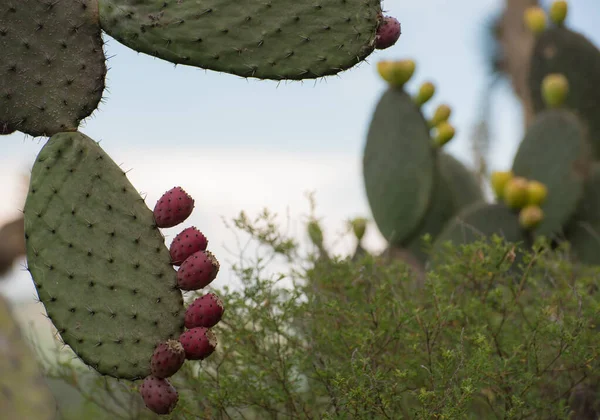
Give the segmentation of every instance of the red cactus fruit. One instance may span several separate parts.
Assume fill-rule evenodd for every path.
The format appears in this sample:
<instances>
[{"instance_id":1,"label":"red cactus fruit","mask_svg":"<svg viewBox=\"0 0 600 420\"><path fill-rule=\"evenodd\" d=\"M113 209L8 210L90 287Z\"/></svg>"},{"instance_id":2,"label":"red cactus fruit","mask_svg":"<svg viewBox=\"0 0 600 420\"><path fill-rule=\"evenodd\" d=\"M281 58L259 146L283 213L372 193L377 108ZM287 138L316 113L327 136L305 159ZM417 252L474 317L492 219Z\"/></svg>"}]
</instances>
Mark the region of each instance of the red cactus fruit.
<instances>
[{"instance_id":1,"label":"red cactus fruit","mask_svg":"<svg viewBox=\"0 0 600 420\"><path fill-rule=\"evenodd\" d=\"M220 267L219 263L211 252L207 251L198 251L187 258L181 265L177 273L177 280L179 289L187 291L202 289L212 282L216 277Z\"/></svg>"},{"instance_id":2,"label":"red cactus fruit","mask_svg":"<svg viewBox=\"0 0 600 420\"><path fill-rule=\"evenodd\" d=\"M185 361L185 352L181 343L175 340L169 340L159 344L156 348L151 359L151 374L158 378L167 378L175 374L181 367Z\"/></svg>"},{"instance_id":3,"label":"red cactus fruit","mask_svg":"<svg viewBox=\"0 0 600 420\"><path fill-rule=\"evenodd\" d=\"M176 236L170 246L170 254L173 265L179 266L190 256L196 252L206 250L208 245L208 240L199 230L194 227L186 228Z\"/></svg>"},{"instance_id":4,"label":"red cactus fruit","mask_svg":"<svg viewBox=\"0 0 600 420\"><path fill-rule=\"evenodd\" d=\"M218 342L214 333L207 328L201 327L197 327L182 333L179 339L185 351L186 359L191 360L203 360L212 354L216 348Z\"/></svg>"},{"instance_id":5,"label":"red cactus fruit","mask_svg":"<svg viewBox=\"0 0 600 420\"><path fill-rule=\"evenodd\" d=\"M221 320L224 310L223 304L220 298L215 293L209 293L205 295L194 300L194 301L187 309L185 315L185 327L189 329L200 327L210 328L217 324Z\"/></svg>"},{"instance_id":6,"label":"red cactus fruit","mask_svg":"<svg viewBox=\"0 0 600 420\"><path fill-rule=\"evenodd\" d=\"M174 409L179 399L178 393L168 380L161 378L157 378L153 376L147 376L140 387L140 393L147 408L160 415L169 414Z\"/></svg>"},{"instance_id":7,"label":"red cactus fruit","mask_svg":"<svg viewBox=\"0 0 600 420\"><path fill-rule=\"evenodd\" d=\"M163 194L157 203L154 209L154 216L156 224L159 228L167 228L175 226L186 220L192 213L194 206L194 200L180 187L175 187Z\"/></svg>"},{"instance_id":8,"label":"red cactus fruit","mask_svg":"<svg viewBox=\"0 0 600 420\"><path fill-rule=\"evenodd\" d=\"M375 49L386 49L392 46L396 43L399 38L401 34L401 26L400 22L396 19L390 16L386 16L377 30L375 41Z\"/></svg>"}]
</instances>

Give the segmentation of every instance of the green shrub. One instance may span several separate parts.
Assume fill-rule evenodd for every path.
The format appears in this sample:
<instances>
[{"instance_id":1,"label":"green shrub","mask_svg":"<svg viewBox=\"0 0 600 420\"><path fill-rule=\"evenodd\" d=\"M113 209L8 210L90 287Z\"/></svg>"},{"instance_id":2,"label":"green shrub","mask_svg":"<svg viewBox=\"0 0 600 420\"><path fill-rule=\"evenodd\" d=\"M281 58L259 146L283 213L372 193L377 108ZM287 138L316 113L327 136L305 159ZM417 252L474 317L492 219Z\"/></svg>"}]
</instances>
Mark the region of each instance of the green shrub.
<instances>
[{"instance_id":1,"label":"green shrub","mask_svg":"<svg viewBox=\"0 0 600 420\"><path fill-rule=\"evenodd\" d=\"M498 238L459 247L447 246L445 263L428 272L426 281L421 285L405 263L368 255L354 261L349 258L317 258L313 254L303 255L297 243L281 234L275 219L267 212L252 221L243 214L234 224L260 246L260 255L242 256L233 269L242 287L217 289L227 311L216 329L220 342L216 353L200 364L188 364L171 379L180 393L180 403L170 417L180 419L282 419L286 418L387 419L568 419L573 391L597 382L600 346L597 324L600 307L596 286L599 269L575 266L569 261L567 248L552 250L542 242L520 259L515 258L515 246ZM138 403L128 406L119 403L122 418L142 418L151 414ZM113 405L110 417L114 419L114 399L91 391L97 406ZM269 268L280 260L286 264L285 272L273 274ZM53 376L74 377L65 364ZM104 389L110 380L102 379ZM134 389L119 392L135 393Z\"/></svg>"}]
</instances>

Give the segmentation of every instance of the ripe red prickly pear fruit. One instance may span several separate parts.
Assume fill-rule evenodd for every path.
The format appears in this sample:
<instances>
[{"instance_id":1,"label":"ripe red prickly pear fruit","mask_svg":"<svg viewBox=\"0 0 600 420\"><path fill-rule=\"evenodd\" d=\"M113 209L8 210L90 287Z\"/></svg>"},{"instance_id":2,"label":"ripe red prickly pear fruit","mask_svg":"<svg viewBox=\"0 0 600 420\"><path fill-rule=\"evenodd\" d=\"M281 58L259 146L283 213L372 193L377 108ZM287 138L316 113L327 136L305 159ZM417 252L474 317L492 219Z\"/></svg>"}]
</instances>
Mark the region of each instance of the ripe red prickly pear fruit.
<instances>
[{"instance_id":1,"label":"ripe red prickly pear fruit","mask_svg":"<svg viewBox=\"0 0 600 420\"><path fill-rule=\"evenodd\" d=\"M187 258L181 265L177 273L177 280L179 288L185 291L198 290L203 288L210 284L216 277L220 267L219 263L210 251L198 251Z\"/></svg>"},{"instance_id":2,"label":"ripe red prickly pear fruit","mask_svg":"<svg viewBox=\"0 0 600 420\"><path fill-rule=\"evenodd\" d=\"M217 344L217 339L214 333L206 327L197 327L182 333L179 339L185 351L186 359L191 360L203 360L212 354L216 348Z\"/></svg>"},{"instance_id":3,"label":"ripe red prickly pear fruit","mask_svg":"<svg viewBox=\"0 0 600 420\"><path fill-rule=\"evenodd\" d=\"M224 310L223 304L220 298L215 293L209 293L205 295L194 300L194 301L187 309L185 315L185 327L189 329L200 327L210 328L217 324L221 320Z\"/></svg>"},{"instance_id":4,"label":"ripe red prickly pear fruit","mask_svg":"<svg viewBox=\"0 0 600 420\"><path fill-rule=\"evenodd\" d=\"M178 266L182 264L189 256L199 251L206 251L208 244L208 240L199 230L194 227L186 228L176 236L170 246L170 253L172 264Z\"/></svg>"},{"instance_id":5,"label":"ripe red prickly pear fruit","mask_svg":"<svg viewBox=\"0 0 600 420\"><path fill-rule=\"evenodd\" d=\"M400 22L396 19L387 15L383 20L380 26L378 27L375 40L375 49L386 49L390 47L396 43L399 38L401 34L401 26Z\"/></svg>"},{"instance_id":6,"label":"ripe red prickly pear fruit","mask_svg":"<svg viewBox=\"0 0 600 420\"><path fill-rule=\"evenodd\" d=\"M151 360L151 374L157 378L167 378L173 375L181 368L185 361L185 352L181 343L175 340L168 340L168 341L161 343L156 347Z\"/></svg>"},{"instance_id":7,"label":"ripe red prickly pear fruit","mask_svg":"<svg viewBox=\"0 0 600 420\"><path fill-rule=\"evenodd\" d=\"M194 206L194 200L180 187L175 187L163 194L157 203L154 209L154 217L158 228L167 228L175 226L186 220L192 213Z\"/></svg>"},{"instance_id":8,"label":"ripe red prickly pear fruit","mask_svg":"<svg viewBox=\"0 0 600 420\"><path fill-rule=\"evenodd\" d=\"M161 378L157 378L153 376L147 376L140 387L140 393L147 408L160 415L169 414L174 409L178 401L179 397L176 389L172 386L168 380Z\"/></svg>"}]
</instances>

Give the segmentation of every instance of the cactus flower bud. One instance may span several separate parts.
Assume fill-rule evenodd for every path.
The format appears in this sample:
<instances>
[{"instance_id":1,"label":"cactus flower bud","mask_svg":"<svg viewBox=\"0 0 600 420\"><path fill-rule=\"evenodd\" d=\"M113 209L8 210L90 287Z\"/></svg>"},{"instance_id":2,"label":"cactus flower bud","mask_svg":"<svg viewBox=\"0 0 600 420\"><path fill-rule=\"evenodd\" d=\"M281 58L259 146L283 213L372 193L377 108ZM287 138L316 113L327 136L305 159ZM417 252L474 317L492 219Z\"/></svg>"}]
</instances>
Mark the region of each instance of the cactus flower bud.
<instances>
[{"instance_id":1,"label":"cactus flower bud","mask_svg":"<svg viewBox=\"0 0 600 420\"><path fill-rule=\"evenodd\" d=\"M498 199L502 199L504 196L504 191L507 184L514 176L513 171L494 171L491 175L491 180L490 178L492 188L495 194Z\"/></svg>"},{"instance_id":2,"label":"cactus flower bud","mask_svg":"<svg viewBox=\"0 0 600 420\"><path fill-rule=\"evenodd\" d=\"M455 135L455 129L452 125L447 122L442 122L436 126L436 134L434 138L434 142L437 147L441 147L450 141Z\"/></svg>"},{"instance_id":3,"label":"cactus flower bud","mask_svg":"<svg viewBox=\"0 0 600 420\"><path fill-rule=\"evenodd\" d=\"M432 98L435 93L435 87L433 83L429 82L426 82L421 85L417 94L415 97L415 102L420 106L426 103Z\"/></svg>"},{"instance_id":4,"label":"cactus flower bud","mask_svg":"<svg viewBox=\"0 0 600 420\"><path fill-rule=\"evenodd\" d=\"M528 188L529 182L525 178L521 177L514 177L509 181L508 181L504 189L504 201L507 206L513 209L518 209L522 208L527 204L528 198Z\"/></svg>"},{"instance_id":5,"label":"cactus flower bud","mask_svg":"<svg viewBox=\"0 0 600 420\"><path fill-rule=\"evenodd\" d=\"M382 61L378 62L377 67L379 75L392 87L401 88L410 80L414 73L417 64L412 60L400 60L398 61Z\"/></svg>"},{"instance_id":6,"label":"cactus flower bud","mask_svg":"<svg viewBox=\"0 0 600 420\"><path fill-rule=\"evenodd\" d=\"M446 122L449 118L451 114L452 110L449 106L445 104L440 104L436 109L433 116L429 122L431 127L435 127L442 122Z\"/></svg>"},{"instance_id":7,"label":"cactus flower bud","mask_svg":"<svg viewBox=\"0 0 600 420\"><path fill-rule=\"evenodd\" d=\"M538 6L533 6L527 8L524 13L525 22L528 28L536 35L542 33L546 29L547 25L547 19L546 14L542 8Z\"/></svg>"},{"instance_id":8,"label":"cactus flower bud","mask_svg":"<svg viewBox=\"0 0 600 420\"><path fill-rule=\"evenodd\" d=\"M541 206L544 202L547 196L548 192L546 186L540 182L536 181L530 181L528 185L528 205Z\"/></svg>"},{"instance_id":9,"label":"cactus flower bud","mask_svg":"<svg viewBox=\"0 0 600 420\"><path fill-rule=\"evenodd\" d=\"M552 3L550 9L549 14L550 18L555 24L560 26L563 25L568 13L568 5L566 1L562 0L557 0Z\"/></svg>"},{"instance_id":10,"label":"cactus flower bud","mask_svg":"<svg viewBox=\"0 0 600 420\"><path fill-rule=\"evenodd\" d=\"M544 216L544 212L539 206L533 205L528 205L522 209L519 213L519 223L521 227L527 230L531 230L536 228L543 220Z\"/></svg>"},{"instance_id":11,"label":"cactus flower bud","mask_svg":"<svg viewBox=\"0 0 600 420\"><path fill-rule=\"evenodd\" d=\"M569 92L569 83L566 77L561 74L555 73L547 75L543 80L542 85L542 94L545 104L549 107L553 108L561 106L564 102Z\"/></svg>"}]
</instances>

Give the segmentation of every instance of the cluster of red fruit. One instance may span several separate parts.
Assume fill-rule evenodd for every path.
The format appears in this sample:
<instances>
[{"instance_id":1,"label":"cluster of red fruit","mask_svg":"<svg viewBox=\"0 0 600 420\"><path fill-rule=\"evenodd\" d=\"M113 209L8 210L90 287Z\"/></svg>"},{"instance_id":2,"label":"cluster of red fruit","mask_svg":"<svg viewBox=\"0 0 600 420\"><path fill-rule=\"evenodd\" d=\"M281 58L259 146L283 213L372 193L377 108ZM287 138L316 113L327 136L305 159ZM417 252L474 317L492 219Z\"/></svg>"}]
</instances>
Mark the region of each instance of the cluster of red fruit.
<instances>
[{"instance_id":1,"label":"cluster of red fruit","mask_svg":"<svg viewBox=\"0 0 600 420\"><path fill-rule=\"evenodd\" d=\"M177 391L167 379L176 373L183 365L186 360L203 360L213 353L217 344L216 336L210 329L221 320L224 310L221 300L215 293L209 293L194 300L185 313L185 330L177 340L169 340L158 345L153 353L151 361L151 374L145 378L140 388L140 392L147 407L157 414L168 414L173 410L179 399ZM171 262L175 266L179 266L177 273L177 285L183 291L195 291L208 286L216 277L219 270L219 263L208 249L208 240L196 227L190 227L177 234L170 247ZM164 194L157 203L154 209L154 216L157 227L162 228L174 227L187 219L194 209L194 200L180 187L175 187Z\"/></svg>"}]
</instances>

